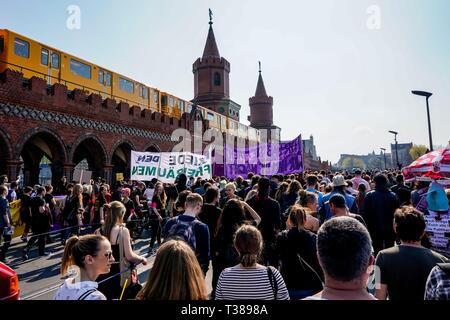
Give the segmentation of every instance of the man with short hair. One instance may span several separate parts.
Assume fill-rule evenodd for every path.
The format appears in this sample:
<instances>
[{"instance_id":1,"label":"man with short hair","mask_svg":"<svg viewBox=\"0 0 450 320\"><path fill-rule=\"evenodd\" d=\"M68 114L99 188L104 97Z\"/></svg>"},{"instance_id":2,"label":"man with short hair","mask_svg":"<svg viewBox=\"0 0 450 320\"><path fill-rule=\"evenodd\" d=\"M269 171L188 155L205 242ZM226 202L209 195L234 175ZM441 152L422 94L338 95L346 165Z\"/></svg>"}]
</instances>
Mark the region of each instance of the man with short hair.
<instances>
[{"instance_id":1,"label":"man with short hair","mask_svg":"<svg viewBox=\"0 0 450 320\"><path fill-rule=\"evenodd\" d=\"M353 183L353 188L357 190L360 184L364 184L366 187L366 192L368 192L371 190L370 185L366 180L362 178L362 172L360 169L356 169L354 173L355 173L355 177L351 179L352 185Z\"/></svg>"},{"instance_id":2,"label":"man with short hair","mask_svg":"<svg viewBox=\"0 0 450 320\"><path fill-rule=\"evenodd\" d=\"M431 270L439 263L443 263L450 262L450 260L439 254L431 250L421 246L421 239L424 235L425 231L425 222L423 213L411 207L405 206L395 211L393 227L400 241L401 245L382 250L377 255L375 263L377 267L375 270L375 279L380 279L380 286L376 291L376 298L383 300L389 297L390 300L423 300L425 291L425 285Z\"/></svg>"},{"instance_id":3,"label":"man with short hair","mask_svg":"<svg viewBox=\"0 0 450 320\"><path fill-rule=\"evenodd\" d=\"M169 239L175 239L173 238L181 239L187 242L195 252L199 263L205 275L205 277L209 267L210 253L210 233L208 225L198 220L197 217L202 208L203 200L201 196L195 193L191 193L187 196L184 207L185 209L184 213L176 217L170 219L166 224L164 228L163 235L165 241Z\"/></svg>"},{"instance_id":4,"label":"man with short hair","mask_svg":"<svg viewBox=\"0 0 450 320\"><path fill-rule=\"evenodd\" d=\"M363 218L358 214L356 214L350 213L346 205L345 198L340 194L335 194L330 198L329 203L331 209L332 217L333 218L344 216L352 217L360 222L366 227L366 224Z\"/></svg>"},{"instance_id":5,"label":"man with short hair","mask_svg":"<svg viewBox=\"0 0 450 320\"><path fill-rule=\"evenodd\" d=\"M374 259L371 253L372 252L371 239L367 229L359 222L355 219L350 217L336 217L325 222L320 228L317 235L317 251L319 262L324 272L325 284L323 291L311 297L305 298L305 300L375 300L374 296L367 292L367 284L371 267L372 267Z\"/></svg>"},{"instance_id":6,"label":"man with short hair","mask_svg":"<svg viewBox=\"0 0 450 320\"><path fill-rule=\"evenodd\" d=\"M395 193L398 197L400 206L409 205L411 204L411 191L412 191L409 187L405 185L404 181L404 177L401 173L396 176L396 180L397 184L391 188L391 191Z\"/></svg>"},{"instance_id":7,"label":"man with short hair","mask_svg":"<svg viewBox=\"0 0 450 320\"><path fill-rule=\"evenodd\" d=\"M395 211L399 206L398 197L388 189L388 182L386 176L382 174L379 174L374 177L375 189L368 193L367 194L364 200L363 211L364 215L363 217L367 224L368 229L371 235L375 252L375 256L381 249L389 248L393 246L395 242L395 235L392 223Z\"/></svg>"},{"instance_id":8,"label":"man with short hair","mask_svg":"<svg viewBox=\"0 0 450 320\"><path fill-rule=\"evenodd\" d=\"M307 187L306 191L314 193L316 193L318 197L318 208L320 208L322 206L323 202L323 194L317 190L318 184L318 177L315 175L310 174L309 176L308 174L306 181L307 183Z\"/></svg>"},{"instance_id":9,"label":"man with short hair","mask_svg":"<svg viewBox=\"0 0 450 320\"><path fill-rule=\"evenodd\" d=\"M333 182L332 184L333 190L329 193L323 197L323 203L319 210L319 214L318 214L320 222L322 223L332 217L331 210L329 205L329 201L331 197L335 194L339 194L343 195L345 199L346 205L349 209L349 211L355 214L359 212L356 202L355 197L345 192L345 187L346 189L347 184L343 175L338 174L333 177Z\"/></svg>"}]
</instances>

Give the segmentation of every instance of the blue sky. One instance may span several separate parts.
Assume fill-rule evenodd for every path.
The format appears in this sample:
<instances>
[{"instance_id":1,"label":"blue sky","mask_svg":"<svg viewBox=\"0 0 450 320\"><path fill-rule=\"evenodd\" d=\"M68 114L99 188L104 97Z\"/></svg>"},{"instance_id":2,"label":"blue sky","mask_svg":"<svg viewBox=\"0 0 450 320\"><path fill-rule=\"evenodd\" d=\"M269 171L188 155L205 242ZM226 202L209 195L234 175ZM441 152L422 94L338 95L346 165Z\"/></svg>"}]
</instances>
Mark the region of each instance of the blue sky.
<instances>
[{"instance_id":1,"label":"blue sky","mask_svg":"<svg viewBox=\"0 0 450 320\"><path fill-rule=\"evenodd\" d=\"M421 97L413 96L411 90L428 90L434 93L430 100L431 118L434 144L446 145L450 138L450 0L336 0L300 1L176 0L84 1L18 0L3 3L0 13L0 28L7 28L186 99L193 99L193 84L192 63L202 54L208 28L208 7L214 11L214 30L220 53L231 63L230 90L232 99L242 105L241 120L244 124L249 113L248 98L254 94L257 80L258 59L262 61L263 75L268 94L274 97L274 123L282 128L282 140L292 139L300 133L306 138L313 133L319 156L336 163L341 153L365 154L383 147L388 148L393 139L388 130L397 130L399 142L411 142L428 145L428 137L425 102ZM81 10L81 29L71 31L65 26L69 15L66 10L69 5L78 5ZM367 27L368 7L375 4L381 11L380 29L372 30Z\"/></svg>"}]
</instances>

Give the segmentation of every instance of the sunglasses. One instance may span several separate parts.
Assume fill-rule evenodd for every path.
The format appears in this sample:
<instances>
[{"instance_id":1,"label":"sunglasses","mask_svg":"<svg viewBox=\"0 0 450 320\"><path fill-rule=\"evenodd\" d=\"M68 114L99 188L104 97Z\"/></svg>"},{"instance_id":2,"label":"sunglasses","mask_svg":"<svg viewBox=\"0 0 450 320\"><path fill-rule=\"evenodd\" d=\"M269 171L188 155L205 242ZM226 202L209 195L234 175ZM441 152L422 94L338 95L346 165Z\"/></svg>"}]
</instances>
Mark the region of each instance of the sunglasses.
<instances>
[{"instance_id":1,"label":"sunglasses","mask_svg":"<svg viewBox=\"0 0 450 320\"><path fill-rule=\"evenodd\" d=\"M109 259L111 259L112 255L113 257L113 252L111 251L107 251L109 252L104 253L104 256Z\"/></svg>"}]
</instances>

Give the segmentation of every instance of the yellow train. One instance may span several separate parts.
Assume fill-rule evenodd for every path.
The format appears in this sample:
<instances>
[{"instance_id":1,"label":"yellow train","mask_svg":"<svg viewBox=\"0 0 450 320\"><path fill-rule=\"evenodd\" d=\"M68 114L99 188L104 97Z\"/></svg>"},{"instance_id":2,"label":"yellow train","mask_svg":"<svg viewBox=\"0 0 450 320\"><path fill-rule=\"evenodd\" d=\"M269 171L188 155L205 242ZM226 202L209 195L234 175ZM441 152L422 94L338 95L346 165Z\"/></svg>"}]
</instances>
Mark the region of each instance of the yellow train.
<instances>
[{"instance_id":1,"label":"yellow train","mask_svg":"<svg viewBox=\"0 0 450 320\"><path fill-rule=\"evenodd\" d=\"M69 90L80 89L88 93L98 93L104 98L112 98L118 102L123 101L131 106L136 105L142 108L160 112L171 117L180 118L183 113L191 111L193 106L191 102L136 81L130 78L69 54L6 29L0 29L0 74L6 69L16 70L23 73L24 78L28 79L34 76L40 77L46 80L48 85L59 83L66 85ZM248 134L258 136L258 131L226 116L200 106L198 106L204 118L208 120L211 127L215 128L222 132L230 131L235 135L246 138Z\"/></svg>"}]
</instances>

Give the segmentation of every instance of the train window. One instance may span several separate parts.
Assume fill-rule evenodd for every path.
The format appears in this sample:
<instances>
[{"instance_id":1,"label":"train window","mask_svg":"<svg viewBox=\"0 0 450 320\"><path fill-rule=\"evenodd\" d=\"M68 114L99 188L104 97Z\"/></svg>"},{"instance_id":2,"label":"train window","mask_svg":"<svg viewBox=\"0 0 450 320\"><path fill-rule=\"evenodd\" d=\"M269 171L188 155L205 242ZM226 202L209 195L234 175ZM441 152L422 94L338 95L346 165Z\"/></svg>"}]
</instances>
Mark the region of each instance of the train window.
<instances>
[{"instance_id":1,"label":"train window","mask_svg":"<svg viewBox=\"0 0 450 320\"><path fill-rule=\"evenodd\" d=\"M213 114L209 112L207 114L207 120L212 121L214 121L214 114Z\"/></svg>"},{"instance_id":2,"label":"train window","mask_svg":"<svg viewBox=\"0 0 450 320\"><path fill-rule=\"evenodd\" d=\"M112 83L111 79L112 79L111 73L107 72L105 72L105 74L106 86L111 87L111 81Z\"/></svg>"},{"instance_id":3,"label":"train window","mask_svg":"<svg viewBox=\"0 0 450 320\"><path fill-rule=\"evenodd\" d=\"M48 66L49 60L49 51L46 49L42 48L41 51L41 64L47 66Z\"/></svg>"},{"instance_id":4,"label":"train window","mask_svg":"<svg viewBox=\"0 0 450 320\"><path fill-rule=\"evenodd\" d=\"M189 104L188 107L188 113L191 113L192 109L193 108L191 104Z\"/></svg>"},{"instance_id":5,"label":"train window","mask_svg":"<svg viewBox=\"0 0 450 320\"><path fill-rule=\"evenodd\" d=\"M29 44L28 42L15 38L14 45L14 53L19 56L26 58L29 58L29 48L30 50Z\"/></svg>"},{"instance_id":6,"label":"train window","mask_svg":"<svg viewBox=\"0 0 450 320\"><path fill-rule=\"evenodd\" d=\"M119 78L119 83L120 89L126 92L130 93L134 93L134 83L131 81L121 78Z\"/></svg>"},{"instance_id":7,"label":"train window","mask_svg":"<svg viewBox=\"0 0 450 320\"><path fill-rule=\"evenodd\" d=\"M4 50L4 37L2 36L0 36L0 54L2 54Z\"/></svg>"},{"instance_id":8,"label":"train window","mask_svg":"<svg viewBox=\"0 0 450 320\"><path fill-rule=\"evenodd\" d=\"M104 84L104 72L101 70L99 70L99 75L98 80L100 84Z\"/></svg>"},{"instance_id":9,"label":"train window","mask_svg":"<svg viewBox=\"0 0 450 320\"><path fill-rule=\"evenodd\" d=\"M162 106L166 106L167 104L167 96L163 95L161 97L161 104Z\"/></svg>"},{"instance_id":10,"label":"train window","mask_svg":"<svg viewBox=\"0 0 450 320\"><path fill-rule=\"evenodd\" d=\"M140 88L139 92L140 97L145 98L143 99L148 99L148 88L144 86L141 85Z\"/></svg>"},{"instance_id":11,"label":"train window","mask_svg":"<svg viewBox=\"0 0 450 320\"><path fill-rule=\"evenodd\" d=\"M174 101L173 97L169 97L169 106L172 107L174 106Z\"/></svg>"},{"instance_id":12,"label":"train window","mask_svg":"<svg viewBox=\"0 0 450 320\"><path fill-rule=\"evenodd\" d=\"M181 112L185 112L184 111L185 104L184 101L181 101L180 99L179 103L179 107Z\"/></svg>"},{"instance_id":13,"label":"train window","mask_svg":"<svg viewBox=\"0 0 450 320\"><path fill-rule=\"evenodd\" d=\"M153 101L156 105L158 102L158 94L159 93L155 92L153 94Z\"/></svg>"},{"instance_id":14,"label":"train window","mask_svg":"<svg viewBox=\"0 0 450 320\"><path fill-rule=\"evenodd\" d=\"M52 68L57 69L59 69L60 65L60 57L58 53L54 53L54 51L51 55L51 64Z\"/></svg>"},{"instance_id":15,"label":"train window","mask_svg":"<svg viewBox=\"0 0 450 320\"><path fill-rule=\"evenodd\" d=\"M70 62L70 69L73 74L89 79L91 79L91 66L85 64L81 62L71 59Z\"/></svg>"}]
</instances>

